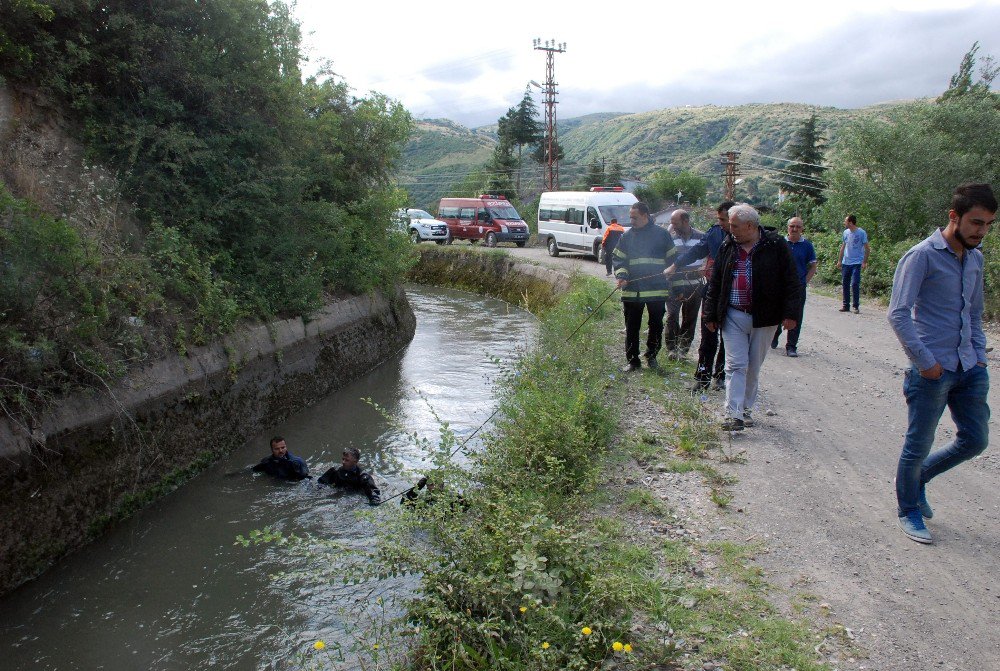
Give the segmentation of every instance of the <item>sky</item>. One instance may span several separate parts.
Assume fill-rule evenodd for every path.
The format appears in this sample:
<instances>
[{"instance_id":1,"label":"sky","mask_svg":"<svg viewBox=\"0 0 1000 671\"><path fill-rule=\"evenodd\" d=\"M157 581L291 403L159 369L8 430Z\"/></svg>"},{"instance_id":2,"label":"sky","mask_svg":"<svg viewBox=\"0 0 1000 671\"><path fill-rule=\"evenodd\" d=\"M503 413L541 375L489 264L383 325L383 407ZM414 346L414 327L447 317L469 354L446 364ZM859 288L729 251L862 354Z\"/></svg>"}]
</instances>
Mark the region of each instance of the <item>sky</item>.
<instances>
[{"instance_id":1,"label":"sky","mask_svg":"<svg viewBox=\"0 0 1000 671\"><path fill-rule=\"evenodd\" d=\"M298 0L293 11L302 25L307 75L328 69L346 81L360 97L375 89L402 103L418 119L443 117L470 127L490 124L520 100L529 82L545 83L545 52L533 49L534 38L567 44L565 52L554 55L559 119L599 112L638 112L689 105L788 102L847 108L941 94L974 41L981 44L979 56L1000 56L1000 0L840 0L836 2L693 0L682 2L636 0L630 3L546 0L491 2L331 2L327 0Z\"/></svg>"}]
</instances>

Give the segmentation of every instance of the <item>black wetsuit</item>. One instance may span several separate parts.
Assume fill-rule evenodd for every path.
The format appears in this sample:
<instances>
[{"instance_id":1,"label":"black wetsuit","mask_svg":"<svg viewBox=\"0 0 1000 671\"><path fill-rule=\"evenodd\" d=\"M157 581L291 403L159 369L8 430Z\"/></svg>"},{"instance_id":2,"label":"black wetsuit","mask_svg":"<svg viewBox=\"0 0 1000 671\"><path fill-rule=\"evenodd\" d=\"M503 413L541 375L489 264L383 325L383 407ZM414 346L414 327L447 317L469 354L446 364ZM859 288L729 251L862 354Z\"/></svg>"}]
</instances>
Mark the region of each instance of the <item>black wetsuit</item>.
<instances>
[{"instance_id":1,"label":"black wetsuit","mask_svg":"<svg viewBox=\"0 0 1000 671\"><path fill-rule=\"evenodd\" d=\"M286 453L283 457L276 457L273 455L266 457L259 463L252 468L253 472L262 472L277 478L294 481L299 481L309 477L309 470L305 461L298 457L294 456L290 453Z\"/></svg>"},{"instance_id":2,"label":"black wetsuit","mask_svg":"<svg viewBox=\"0 0 1000 671\"><path fill-rule=\"evenodd\" d=\"M319 479L319 483L336 487L343 487L362 491L366 494L370 505L378 505L380 501L380 491L371 475L363 471L357 466L349 470L345 470L342 465L328 469Z\"/></svg>"}]
</instances>

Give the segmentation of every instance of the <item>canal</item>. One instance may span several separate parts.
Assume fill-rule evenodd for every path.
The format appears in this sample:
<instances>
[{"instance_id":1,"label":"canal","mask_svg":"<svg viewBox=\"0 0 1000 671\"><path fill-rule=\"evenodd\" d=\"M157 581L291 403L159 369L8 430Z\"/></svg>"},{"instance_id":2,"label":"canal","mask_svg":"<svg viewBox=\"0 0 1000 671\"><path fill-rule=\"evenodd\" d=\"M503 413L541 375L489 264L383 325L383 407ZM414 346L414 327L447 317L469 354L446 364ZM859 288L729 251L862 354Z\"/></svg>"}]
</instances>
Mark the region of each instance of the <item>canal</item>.
<instances>
[{"instance_id":1,"label":"canal","mask_svg":"<svg viewBox=\"0 0 1000 671\"><path fill-rule=\"evenodd\" d=\"M256 436L172 494L150 506L0 601L0 647L4 669L287 669L317 639L349 648L362 623L353 620L371 611L370 591L310 579L273 580L275 573L309 568L305 561L271 545L244 547L233 545L237 535L270 526L287 533L308 534L363 546L372 542L371 522L357 513L371 509L362 495L336 492L309 481L292 484L250 474L249 467L267 454L270 435L283 435L291 452L306 459L314 476L339 463L343 448L356 446L387 497L410 486L431 460L406 432L437 441L440 430L434 412L462 438L474 432L493 412L492 382L503 363L511 360L534 339L535 317L505 303L460 292L411 285L406 289L418 321L415 337L405 351L318 404ZM399 421L398 427L363 399L371 399Z\"/></svg>"}]
</instances>

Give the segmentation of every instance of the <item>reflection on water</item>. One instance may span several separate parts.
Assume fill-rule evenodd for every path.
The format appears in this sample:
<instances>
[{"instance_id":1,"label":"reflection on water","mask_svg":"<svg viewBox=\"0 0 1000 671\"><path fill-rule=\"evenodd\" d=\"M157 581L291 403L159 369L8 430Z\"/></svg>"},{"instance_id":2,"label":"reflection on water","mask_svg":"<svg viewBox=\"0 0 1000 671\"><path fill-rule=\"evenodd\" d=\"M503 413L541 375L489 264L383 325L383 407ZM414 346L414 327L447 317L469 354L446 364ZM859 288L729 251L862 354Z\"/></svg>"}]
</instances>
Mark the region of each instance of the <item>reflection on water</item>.
<instances>
[{"instance_id":1,"label":"reflection on water","mask_svg":"<svg viewBox=\"0 0 1000 671\"><path fill-rule=\"evenodd\" d=\"M430 459L363 398L370 398L402 422L402 429L436 441L439 430L431 408L461 436L471 434L493 411L491 380L498 371L493 359L509 360L533 337L534 317L507 304L458 292L414 286L407 289L418 321L415 338L403 353L309 409L259 435L170 496L159 501L0 602L0 648L4 653L2 669L99 669L284 668L288 659L317 639L348 642L371 606L370 588L346 587L303 578L273 582L270 576L287 569L309 568L305 562L269 546L233 547L235 536L269 525L286 532L309 533L351 544L369 544L371 524L356 513L370 509L363 495L338 493L309 481L293 484L252 476L245 469L268 453L268 438L274 433L285 437L291 452L306 459L314 476L338 462L344 446L359 447L363 463L375 472L385 497L410 486Z\"/></svg>"}]
</instances>

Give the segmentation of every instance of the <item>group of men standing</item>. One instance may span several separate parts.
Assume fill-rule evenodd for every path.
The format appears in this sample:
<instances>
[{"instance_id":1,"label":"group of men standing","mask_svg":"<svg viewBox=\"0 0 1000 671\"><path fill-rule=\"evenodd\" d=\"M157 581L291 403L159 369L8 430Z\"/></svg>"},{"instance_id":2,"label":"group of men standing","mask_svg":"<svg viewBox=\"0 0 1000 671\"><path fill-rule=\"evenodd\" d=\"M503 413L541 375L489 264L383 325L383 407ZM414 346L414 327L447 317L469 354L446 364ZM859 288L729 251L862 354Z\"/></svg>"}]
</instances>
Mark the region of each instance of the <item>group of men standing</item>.
<instances>
[{"instance_id":1,"label":"group of men standing","mask_svg":"<svg viewBox=\"0 0 1000 671\"><path fill-rule=\"evenodd\" d=\"M672 214L670 232L651 224L649 207L640 202L630 210L631 228L622 235L613 258L617 287L621 289L626 325L626 371L639 369L639 333L644 311L648 313L647 365L655 369L667 303L672 320L666 343L673 354L683 356L691 342L699 303L701 307L702 335L694 390L706 389L713 378L720 384L720 358L725 360L726 419L722 428L733 432L752 425L760 370L768 349L777 349L782 328L786 331L786 355L796 357L807 287L815 274L818 262L812 244L803 237L804 222L797 216L789 220L787 238L761 226L759 214L752 206L727 201L718 206L718 222L703 235L694 236L687 213L679 209ZM984 259L979 247L994 221L998 204L990 184L967 184L955 188L947 224L910 249L896 265L888 320L912 365L902 385L908 409L908 427L895 476L899 526L908 538L924 544L933 541L924 521L934 516L925 491L929 480L984 451L989 441L987 350L982 321L984 306ZM860 312L860 272L867 266L870 250L867 234L851 214L846 218L837 264L842 271L843 312ZM957 429L953 440L932 453L935 431L945 407L949 408ZM704 258L704 290L695 272Z\"/></svg>"},{"instance_id":2,"label":"group of men standing","mask_svg":"<svg viewBox=\"0 0 1000 671\"><path fill-rule=\"evenodd\" d=\"M794 218L789 223L789 240L761 226L759 214L753 207L726 201L717 208L718 221L703 235L691 228L689 213L680 209L673 211L669 230L652 225L647 204L639 202L630 211L632 228L622 235L613 257L617 286L621 289L626 325L626 372L640 368L639 336L644 310L648 315L646 358L648 367L657 368L656 358L661 346L664 313L669 315L666 342L670 357L683 358L692 344L700 307L702 327L694 390L708 388L714 378L716 388L726 390L726 430L741 430L753 421L752 410L756 401L759 369L781 326L789 331L787 353L795 356L804 303L804 284L815 274L816 260L812 245L802 237L802 219Z\"/></svg>"}]
</instances>

